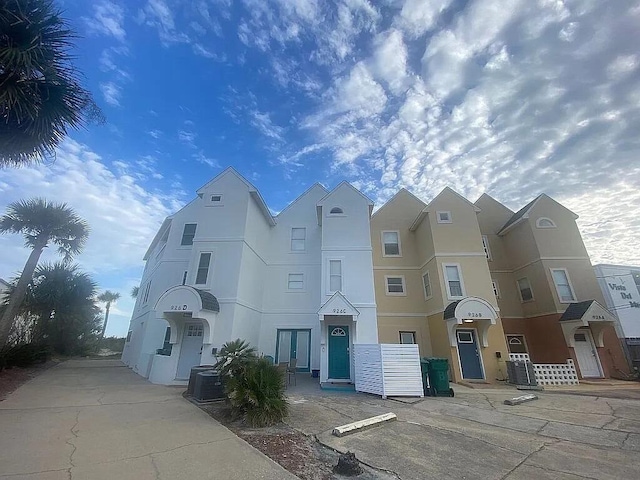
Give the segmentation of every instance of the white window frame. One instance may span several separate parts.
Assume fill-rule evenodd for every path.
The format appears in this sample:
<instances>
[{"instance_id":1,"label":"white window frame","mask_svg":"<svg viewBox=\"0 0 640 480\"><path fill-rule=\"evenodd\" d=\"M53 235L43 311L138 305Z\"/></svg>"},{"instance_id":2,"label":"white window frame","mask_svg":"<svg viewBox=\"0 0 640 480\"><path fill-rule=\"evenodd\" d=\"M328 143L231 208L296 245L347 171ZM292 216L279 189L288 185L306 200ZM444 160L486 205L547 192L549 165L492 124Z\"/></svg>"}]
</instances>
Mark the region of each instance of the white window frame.
<instances>
[{"instance_id":1,"label":"white window frame","mask_svg":"<svg viewBox=\"0 0 640 480\"><path fill-rule=\"evenodd\" d=\"M556 228L556 225L554 221L547 217L541 217L536 220L536 227L541 229L545 229ZM551 225L542 225L541 222L543 221L547 221L551 223Z\"/></svg>"},{"instance_id":2,"label":"white window frame","mask_svg":"<svg viewBox=\"0 0 640 480\"><path fill-rule=\"evenodd\" d=\"M393 296L406 296L407 294L405 275L385 275L385 289L386 295ZM397 278L401 279L402 292L393 292L389 291L389 285L388 280L392 278L397 279Z\"/></svg>"},{"instance_id":3,"label":"white window frame","mask_svg":"<svg viewBox=\"0 0 640 480\"><path fill-rule=\"evenodd\" d=\"M402 252L400 236L400 232L397 230L385 230L381 232L382 255L384 257L402 257ZM385 233L396 233L397 237L398 254L386 254L385 246L386 244L384 238Z\"/></svg>"},{"instance_id":4,"label":"white window frame","mask_svg":"<svg viewBox=\"0 0 640 480\"><path fill-rule=\"evenodd\" d=\"M464 284L461 266L457 263L443 263L442 266L443 277L444 279L447 296L448 300L458 300L464 298L466 295L466 290ZM458 271L458 275L460 280L460 284L462 296L455 296L451 294L448 276L447 275L447 267L456 267Z\"/></svg>"},{"instance_id":5,"label":"white window frame","mask_svg":"<svg viewBox=\"0 0 640 480\"><path fill-rule=\"evenodd\" d=\"M482 235L482 242L485 255L488 261L492 261L492 256L489 241L487 235Z\"/></svg>"},{"instance_id":6,"label":"white window frame","mask_svg":"<svg viewBox=\"0 0 640 480\"><path fill-rule=\"evenodd\" d=\"M509 347L511 338L520 337L522 337L522 344L527 352L524 353L529 354L529 350L525 335L523 334L505 334L505 337L507 345L507 349L509 353L511 353Z\"/></svg>"},{"instance_id":7,"label":"white window frame","mask_svg":"<svg viewBox=\"0 0 640 480\"><path fill-rule=\"evenodd\" d=\"M213 193L208 195L209 200L208 205L209 206L223 206L224 204L224 198L223 194L217 193ZM216 197L220 197L219 201L214 201L213 198Z\"/></svg>"},{"instance_id":8,"label":"white window frame","mask_svg":"<svg viewBox=\"0 0 640 480\"><path fill-rule=\"evenodd\" d=\"M423 292L425 296L425 301L428 300L433 297L433 288L431 283L430 274L428 270L422 274L422 276ZM427 277L428 281L429 290L429 294L427 296L427 291L425 281L425 277Z\"/></svg>"},{"instance_id":9,"label":"white window frame","mask_svg":"<svg viewBox=\"0 0 640 480\"><path fill-rule=\"evenodd\" d=\"M551 277L555 287L559 302L563 304L568 304L576 302L577 298L568 272L566 268L550 268ZM572 296L572 300L563 300L559 289L558 285L554 276L554 271L560 271L564 272L565 277L567 281L568 286Z\"/></svg>"},{"instance_id":10,"label":"white window frame","mask_svg":"<svg viewBox=\"0 0 640 480\"><path fill-rule=\"evenodd\" d=\"M143 293L143 305L145 305L148 303L149 295L150 295L151 281L149 281L145 287L145 289Z\"/></svg>"},{"instance_id":11,"label":"white window frame","mask_svg":"<svg viewBox=\"0 0 640 480\"><path fill-rule=\"evenodd\" d=\"M345 283L344 272L344 262L342 258L328 258L326 266L327 270L327 283L326 287L327 295L332 295L338 290L331 290L331 262L335 261L340 262L340 279L341 287L339 291L344 292Z\"/></svg>"},{"instance_id":12,"label":"white window frame","mask_svg":"<svg viewBox=\"0 0 640 480\"><path fill-rule=\"evenodd\" d=\"M290 233L290 252L294 253L306 252L306 227L292 227ZM303 238L294 238L294 231L302 229L303 234ZM302 249L294 249L294 241L299 241L302 240Z\"/></svg>"},{"instance_id":13,"label":"white window frame","mask_svg":"<svg viewBox=\"0 0 640 480\"><path fill-rule=\"evenodd\" d=\"M329 209L327 213L327 216L346 216L344 213L344 208L338 205L335 205ZM335 209L339 209L341 211L335 213L331 211Z\"/></svg>"},{"instance_id":14,"label":"white window frame","mask_svg":"<svg viewBox=\"0 0 640 480\"><path fill-rule=\"evenodd\" d=\"M182 281L181 285L186 285L188 276L188 270L185 270L183 273Z\"/></svg>"},{"instance_id":15,"label":"white window frame","mask_svg":"<svg viewBox=\"0 0 640 480\"><path fill-rule=\"evenodd\" d=\"M516 286L519 293L519 298L520 296L521 303L525 303L529 302L534 301L535 297L535 295L532 288L531 283L528 277L524 276L516 280ZM522 291L520 287L520 281L522 280L526 280L529 287L529 289L531 293L531 299L524 300L522 296Z\"/></svg>"},{"instance_id":16,"label":"white window frame","mask_svg":"<svg viewBox=\"0 0 640 480\"><path fill-rule=\"evenodd\" d=\"M407 344L402 341L402 338L403 334L410 334L412 337L412 342L408 343L409 344L416 344L416 332L414 331L399 331L399 340L400 344Z\"/></svg>"},{"instance_id":17,"label":"white window frame","mask_svg":"<svg viewBox=\"0 0 640 480\"><path fill-rule=\"evenodd\" d=\"M490 281L492 282L492 286L494 293L497 299L500 299L501 297L499 285L497 281L493 279Z\"/></svg>"},{"instance_id":18,"label":"white window frame","mask_svg":"<svg viewBox=\"0 0 640 480\"><path fill-rule=\"evenodd\" d=\"M213 252L207 251L199 252L197 264L196 265L194 281L194 285L202 286L203 285L208 285L210 280L210 275L213 263ZM198 283L198 273L200 270L200 263L202 255L210 254L209 260L209 264L207 268L207 275L204 283Z\"/></svg>"},{"instance_id":19,"label":"white window frame","mask_svg":"<svg viewBox=\"0 0 640 480\"><path fill-rule=\"evenodd\" d=\"M188 222L183 225L183 231L181 236L180 245L182 247L191 247L193 244L195 237L197 233L197 225L199 224L192 222ZM191 240L191 243L187 244L183 244L184 240L185 232L187 225L195 225L196 228L195 228L193 236Z\"/></svg>"},{"instance_id":20,"label":"white window frame","mask_svg":"<svg viewBox=\"0 0 640 480\"><path fill-rule=\"evenodd\" d=\"M452 216L450 211L437 211L436 214L437 223L442 224L448 224L452 223ZM441 214L445 214L447 215L447 219L442 219Z\"/></svg>"},{"instance_id":21,"label":"white window frame","mask_svg":"<svg viewBox=\"0 0 640 480\"><path fill-rule=\"evenodd\" d=\"M304 273L297 272L287 273L287 291L296 293L305 291L305 278ZM301 288L291 288L291 283L301 283ZM291 276L299 276L301 280L292 280Z\"/></svg>"}]
</instances>

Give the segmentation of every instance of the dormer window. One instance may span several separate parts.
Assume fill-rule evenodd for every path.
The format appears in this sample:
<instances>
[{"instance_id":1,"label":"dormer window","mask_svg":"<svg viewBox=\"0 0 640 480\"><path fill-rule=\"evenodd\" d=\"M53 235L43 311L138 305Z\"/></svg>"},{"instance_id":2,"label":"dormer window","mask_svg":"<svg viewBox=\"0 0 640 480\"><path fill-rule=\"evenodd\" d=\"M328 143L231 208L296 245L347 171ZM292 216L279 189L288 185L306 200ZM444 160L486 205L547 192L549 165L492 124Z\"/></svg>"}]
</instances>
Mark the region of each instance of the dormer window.
<instances>
[{"instance_id":1,"label":"dormer window","mask_svg":"<svg viewBox=\"0 0 640 480\"><path fill-rule=\"evenodd\" d=\"M439 211L436 213L437 217L437 222L442 224L443 223L452 223L451 212L447 211Z\"/></svg>"},{"instance_id":2,"label":"dormer window","mask_svg":"<svg viewBox=\"0 0 640 480\"><path fill-rule=\"evenodd\" d=\"M342 208L337 206L332 208L331 209L329 213L331 215L343 215L344 213Z\"/></svg>"},{"instance_id":3,"label":"dormer window","mask_svg":"<svg viewBox=\"0 0 640 480\"><path fill-rule=\"evenodd\" d=\"M556 224L550 219L545 217L542 217L537 219L536 223L536 227L539 228L556 228Z\"/></svg>"}]
</instances>

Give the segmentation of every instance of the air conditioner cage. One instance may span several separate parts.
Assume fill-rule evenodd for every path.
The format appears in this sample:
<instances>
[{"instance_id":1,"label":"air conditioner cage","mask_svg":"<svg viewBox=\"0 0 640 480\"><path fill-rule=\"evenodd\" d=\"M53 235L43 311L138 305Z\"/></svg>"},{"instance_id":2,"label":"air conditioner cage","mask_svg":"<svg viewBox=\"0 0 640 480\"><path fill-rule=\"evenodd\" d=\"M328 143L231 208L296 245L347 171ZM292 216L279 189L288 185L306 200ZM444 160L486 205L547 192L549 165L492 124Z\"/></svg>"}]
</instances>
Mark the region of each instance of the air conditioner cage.
<instances>
[{"instance_id":1,"label":"air conditioner cage","mask_svg":"<svg viewBox=\"0 0 640 480\"><path fill-rule=\"evenodd\" d=\"M516 360L514 361L507 361L507 372L509 380L509 383L516 385L531 386L537 386L537 382L533 365L531 361Z\"/></svg>"}]
</instances>

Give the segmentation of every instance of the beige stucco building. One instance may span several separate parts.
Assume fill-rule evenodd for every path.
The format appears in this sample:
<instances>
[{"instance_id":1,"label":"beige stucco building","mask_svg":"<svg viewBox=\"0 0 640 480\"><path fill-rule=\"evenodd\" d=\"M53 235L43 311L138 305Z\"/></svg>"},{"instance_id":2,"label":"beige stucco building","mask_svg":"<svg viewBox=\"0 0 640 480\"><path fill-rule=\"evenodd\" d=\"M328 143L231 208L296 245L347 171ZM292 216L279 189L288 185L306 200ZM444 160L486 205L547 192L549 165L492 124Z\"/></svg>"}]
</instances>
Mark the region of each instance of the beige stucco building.
<instances>
[{"instance_id":1,"label":"beige stucco building","mask_svg":"<svg viewBox=\"0 0 640 480\"><path fill-rule=\"evenodd\" d=\"M628 369L612 325L613 317L602 306L604 302L578 229L575 222L576 215L546 195L541 195L516 214L486 194L474 204L449 188L445 189L427 204L406 190L401 190L372 216L371 225L375 289L378 312L378 334L380 343L418 343L421 355L449 358L453 381L476 380L492 382L505 379L508 353L529 353L535 363L563 363L572 358L584 371L582 376L607 377ZM587 347L593 345L591 357Z\"/></svg>"}]
</instances>

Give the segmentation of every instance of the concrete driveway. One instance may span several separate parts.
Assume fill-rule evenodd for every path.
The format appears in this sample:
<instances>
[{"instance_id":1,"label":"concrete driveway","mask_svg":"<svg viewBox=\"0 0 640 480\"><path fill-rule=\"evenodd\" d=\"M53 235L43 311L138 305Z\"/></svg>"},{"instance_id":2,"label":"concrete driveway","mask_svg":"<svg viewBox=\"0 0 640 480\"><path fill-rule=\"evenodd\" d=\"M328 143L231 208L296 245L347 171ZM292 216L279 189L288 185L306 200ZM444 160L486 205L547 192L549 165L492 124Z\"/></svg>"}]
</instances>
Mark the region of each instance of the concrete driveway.
<instances>
[{"instance_id":1,"label":"concrete driveway","mask_svg":"<svg viewBox=\"0 0 640 480\"><path fill-rule=\"evenodd\" d=\"M502 405L505 399L522 394L514 389L490 389L476 390L454 385L456 398L429 398L413 403L405 403L363 394L330 394L309 390L290 393L291 411L288 424L308 434L313 434L325 445L338 450L355 452L358 458L373 467L395 473L401 480L448 479L570 480L583 479L625 479L638 478L640 470L640 401L541 392L539 400L517 406ZM330 435L333 427L387 412L395 412L399 420L341 438Z\"/></svg>"},{"instance_id":2,"label":"concrete driveway","mask_svg":"<svg viewBox=\"0 0 640 480\"><path fill-rule=\"evenodd\" d=\"M183 388L155 386L136 375L116 360L70 360L50 369L21 387L0 404L0 478L25 480L114 479L122 480L199 479L296 479L291 474L246 443L199 409L182 398Z\"/></svg>"}]
</instances>

